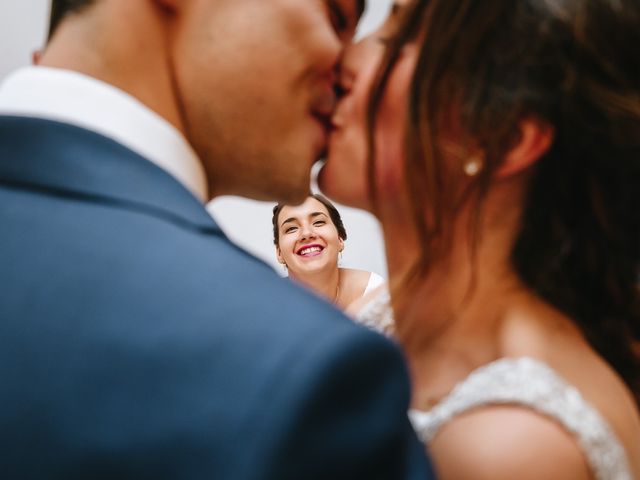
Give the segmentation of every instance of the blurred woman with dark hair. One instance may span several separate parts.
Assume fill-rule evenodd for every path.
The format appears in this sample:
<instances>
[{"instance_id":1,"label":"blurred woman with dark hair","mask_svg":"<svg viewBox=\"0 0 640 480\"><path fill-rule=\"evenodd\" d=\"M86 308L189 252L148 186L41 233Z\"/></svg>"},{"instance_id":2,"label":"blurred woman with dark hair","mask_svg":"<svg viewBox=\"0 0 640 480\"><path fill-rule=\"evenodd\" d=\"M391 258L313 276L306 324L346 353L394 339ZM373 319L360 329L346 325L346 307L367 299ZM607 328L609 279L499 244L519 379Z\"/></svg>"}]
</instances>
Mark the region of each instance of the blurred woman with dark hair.
<instances>
[{"instance_id":1,"label":"blurred woman with dark hair","mask_svg":"<svg viewBox=\"0 0 640 480\"><path fill-rule=\"evenodd\" d=\"M431 451L442 479L568 479L640 479L640 364L635 347L640 336L640 300L638 286L640 254L640 2L632 0L417 0L403 10L404 1L398 2L387 25L346 52L341 79L345 95L335 115L329 158L318 180L323 191L340 202L370 210L381 220L385 239L396 334L407 355L414 384L412 421Z\"/></svg>"},{"instance_id":2,"label":"blurred woman with dark hair","mask_svg":"<svg viewBox=\"0 0 640 480\"><path fill-rule=\"evenodd\" d=\"M272 224L277 259L286 269L290 278L312 289L343 310L370 291L384 283L383 278L375 273L356 269L339 267L339 260L347 235L340 213L330 201L321 195L313 194L302 204L297 206L282 204L277 204L273 209Z\"/></svg>"}]
</instances>

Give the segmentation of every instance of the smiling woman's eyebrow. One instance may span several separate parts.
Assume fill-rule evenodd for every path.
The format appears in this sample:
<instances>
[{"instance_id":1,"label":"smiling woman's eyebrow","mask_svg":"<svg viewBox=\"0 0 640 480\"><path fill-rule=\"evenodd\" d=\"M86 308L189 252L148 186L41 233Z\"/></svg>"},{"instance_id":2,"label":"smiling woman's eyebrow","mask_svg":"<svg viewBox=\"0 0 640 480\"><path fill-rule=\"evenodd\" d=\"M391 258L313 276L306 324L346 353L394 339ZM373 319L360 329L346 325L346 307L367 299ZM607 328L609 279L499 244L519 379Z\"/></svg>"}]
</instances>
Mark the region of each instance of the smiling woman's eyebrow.
<instances>
[{"instance_id":1,"label":"smiling woman's eyebrow","mask_svg":"<svg viewBox=\"0 0 640 480\"><path fill-rule=\"evenodd\" d=\"M282 222L281 222L280 226L282 227L283 226L287 223L297 222L297 218L295 217L291 217L289 218L288 218Z\"/></svg>"}]
</instances>

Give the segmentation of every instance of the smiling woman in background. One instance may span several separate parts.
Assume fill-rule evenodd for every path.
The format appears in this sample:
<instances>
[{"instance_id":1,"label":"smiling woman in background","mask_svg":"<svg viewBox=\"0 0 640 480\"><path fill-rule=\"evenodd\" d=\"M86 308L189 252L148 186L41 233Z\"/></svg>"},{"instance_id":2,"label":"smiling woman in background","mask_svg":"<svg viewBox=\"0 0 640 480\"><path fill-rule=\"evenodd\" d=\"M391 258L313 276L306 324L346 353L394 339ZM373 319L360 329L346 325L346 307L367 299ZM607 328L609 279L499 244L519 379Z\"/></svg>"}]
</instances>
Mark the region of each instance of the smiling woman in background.
<instances>
[{"instance_id":1,"label":"smiling woman in background","mask_svg":"<svg viewBox=\"0 0 640 480\"><path fill-rule=\"evenodd\" d=\"M340 268L338 264L340 254L343 250L347 234L339 212L331 202L321 195L315 194L308 197L303 204L296 206L279 204L274 207L272 220L277 259L287 270L290 278L312 289L342 309L345 309L352 303L383 283L383 278L375 273L351 268Z\"/></svg>"}]
</instances>

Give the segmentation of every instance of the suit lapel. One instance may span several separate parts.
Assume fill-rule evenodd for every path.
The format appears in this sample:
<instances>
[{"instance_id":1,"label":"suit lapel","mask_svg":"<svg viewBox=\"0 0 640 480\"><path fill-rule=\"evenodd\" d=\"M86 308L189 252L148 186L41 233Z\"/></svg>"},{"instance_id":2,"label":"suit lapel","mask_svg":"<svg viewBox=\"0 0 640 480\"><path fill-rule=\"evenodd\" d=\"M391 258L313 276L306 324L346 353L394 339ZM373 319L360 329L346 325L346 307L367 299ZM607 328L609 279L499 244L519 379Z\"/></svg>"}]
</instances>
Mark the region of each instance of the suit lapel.
<instances>
[{"instance_id":1,"label":"suit lapel","mask_svg":"<svg viewBox=\"0 0 640 480\"><path fill-rule=\"evenodd\" d=\"M186 188L161 168L115 141L94 132L67 124L53 121L23 117L0 116L0 183L12 186L46 191L59 195L71 196L86 200L107 203L121 208L136 209L150 214L164 216L169 220L212 233L222 233L199 200L194 197Z\"/></svg>"}]
</instances>

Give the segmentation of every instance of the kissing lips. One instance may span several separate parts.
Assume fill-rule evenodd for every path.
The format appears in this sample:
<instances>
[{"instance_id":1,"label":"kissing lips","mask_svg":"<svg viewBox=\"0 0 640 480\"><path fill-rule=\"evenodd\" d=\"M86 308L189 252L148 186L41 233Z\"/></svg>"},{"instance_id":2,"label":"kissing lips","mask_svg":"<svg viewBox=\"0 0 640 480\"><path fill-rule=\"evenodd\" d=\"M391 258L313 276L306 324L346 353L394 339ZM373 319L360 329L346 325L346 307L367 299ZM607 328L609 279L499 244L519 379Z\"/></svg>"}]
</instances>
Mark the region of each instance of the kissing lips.
<instances>
[{"instance_id":1,"label":"kissing lips","mask_svg":"<svg viewBox=\"0 0 640 480\"><path fill-rule=\"evenodd\" d=\"M314 161L325 156L328 141L328 137L331 130L331 118L337 103L337 97L332 85L329 82L320 86L315 93L311 105L311 113L314 119L322 131L322 140L318 147L317 155Z\"/></svg>"},{"instance_id":2,"label":"kissing lips","mask_svg":"<svg viewBox=\"0 0 640 480\"><path fill-rule=\"evenodd\" d=\"M328 85L318 91L312 102L311 109L312 114L323 126L326 132L328 132L331 126L331 117L333 116L338 100L335 91Z\"/></svg>"},{"instance_id":3,"label":"kissing lips","mask_svg":"<svg viewBox=\"0 0 640 480\"><path fill-rule=\"evenodd\" d=\"M323 118L331 118L337 103L337 96L331 85L328 85L323 88L319 89L316 95L313 99L311 107L312 112L317 116Z\"/></svg>"},{"instance_id":4,"label":"kissing lips","mask_svg":"<svg viewBox=\"0 0 640 480\"><path fill-rule=\"evenodd\" d=\"M352 111L354 107L354 100L350 95L346 95L340 99L332 116L331 121L331 126L332 130L336 130L344 127L350 117Z\"/></svg>"}]
</instances>

